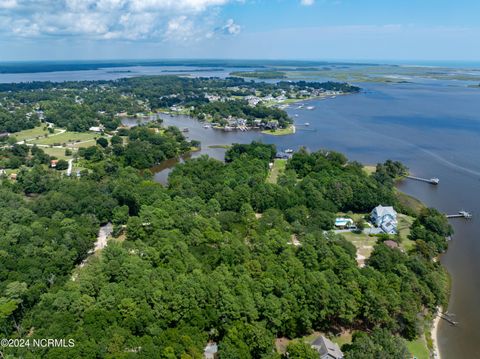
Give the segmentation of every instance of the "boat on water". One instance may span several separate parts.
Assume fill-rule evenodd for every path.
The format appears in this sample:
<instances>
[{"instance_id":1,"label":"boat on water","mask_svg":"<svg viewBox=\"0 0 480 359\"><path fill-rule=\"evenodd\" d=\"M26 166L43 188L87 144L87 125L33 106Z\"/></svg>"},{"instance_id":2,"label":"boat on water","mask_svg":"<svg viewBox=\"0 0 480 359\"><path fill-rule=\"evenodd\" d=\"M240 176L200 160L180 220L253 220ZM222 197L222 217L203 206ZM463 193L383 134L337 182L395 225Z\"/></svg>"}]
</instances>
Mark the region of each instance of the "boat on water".
<instances>
[{"instance_id":1,"label":"boat on water","mask_svg":"<svg viewBox=\"0 0 480 359\"><path fill-rule=\"evenodd\" d=\"M330 97L333 99L337 97L335 96Z\"/></svg>"},{"instance_id":2,"label":"boat on water","mask_svg":"<svg viewBox=\"0 0 480 359\"><path fill-rule=\"evenodd\" d=\"M316 108L313 106L309 106L308 105L307 110L312 110Z\"/></svg>"},{"instance_id":3,"label":"boat on water","mask_svg":"<svg viewBox=\"0 0 480 359\"><path fill-rule=\"evenodd\" d=\"M308 126L311 124L308 122L307 122L303 125Z\"/></svg>"},{"instance_id":4,"label":"boat on water","mask_svg":"<svg viewBox=\"0 0 480 359\"><path fill-rule=\"evenodd\" d=\"M294 152L293 149L286 149L284 152L288 154L290 154Z\"/></svg>"},{"instance_id":5,"label":"boat on water","mask_svg":"<svg viewBox=\"0 0 480 359\"><path fill-rule=\"evenodd\" d=\"M207 129L212 127L208 124L204 124L206 125L203 125L203 128Z\"/></svg>"},{"instance_id":6,"label":"boat on water","mask_svg":"<svg viewBox=\"0 0 480 359\"><path fill-rule=\"evenodd\" d=\"M190 131L189 130L188 128L184 128L183 127L182 132L186 133Z\"/></svg>"}]
</instances>

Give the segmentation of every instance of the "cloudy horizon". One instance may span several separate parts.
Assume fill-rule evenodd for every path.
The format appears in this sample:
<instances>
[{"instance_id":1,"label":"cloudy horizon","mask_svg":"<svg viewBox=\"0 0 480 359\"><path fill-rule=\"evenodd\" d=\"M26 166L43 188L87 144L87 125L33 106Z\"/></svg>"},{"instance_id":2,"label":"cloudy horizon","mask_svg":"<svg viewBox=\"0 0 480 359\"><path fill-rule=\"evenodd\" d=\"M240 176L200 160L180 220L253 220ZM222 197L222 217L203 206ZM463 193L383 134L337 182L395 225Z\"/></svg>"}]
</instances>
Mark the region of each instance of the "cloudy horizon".
<instances>
[{"instance_id":1,"label":"cloudy horizon","mask_svg":"<svg viewBox=\"0 0 480 359\"><path fill-rule=\"evenodd\" d=\"M366 0L361 3L352 0L153 0L0 0L0 61L25 60L150 59L167 58L295 59L318 60L326 59L389 60L480 60L480 51L475 44L480 33L474 14L478 13L480 5L470 0L461 1L464 6L443 6L441 12L431 10L439 2L448 4L447 0L428 0L418 5L414 0L407 0L399 4L387 4L379 0Z\"/></svg>"}]
</instances>

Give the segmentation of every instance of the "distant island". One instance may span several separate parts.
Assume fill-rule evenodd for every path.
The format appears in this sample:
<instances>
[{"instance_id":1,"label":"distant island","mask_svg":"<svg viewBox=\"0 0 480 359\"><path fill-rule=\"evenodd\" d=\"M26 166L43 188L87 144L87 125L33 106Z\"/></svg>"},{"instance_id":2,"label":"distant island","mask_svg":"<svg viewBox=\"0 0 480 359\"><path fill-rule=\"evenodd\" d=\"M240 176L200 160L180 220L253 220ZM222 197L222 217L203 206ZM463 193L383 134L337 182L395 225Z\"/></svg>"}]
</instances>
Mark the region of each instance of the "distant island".
<instances>
[{"instance_id":1,"label":"distant island","mask_svg":"<svg viewBox=\"0 0 480 359\"><path fill-rule=\"evenodd\" d=\"M279 71L245 71L239 72L241 71L237 71L235 72L231 72L230 74L231 76L242 77L254 78L263 79L283 79L287 77L285 72Z\"/></svg>"}]
</instances>

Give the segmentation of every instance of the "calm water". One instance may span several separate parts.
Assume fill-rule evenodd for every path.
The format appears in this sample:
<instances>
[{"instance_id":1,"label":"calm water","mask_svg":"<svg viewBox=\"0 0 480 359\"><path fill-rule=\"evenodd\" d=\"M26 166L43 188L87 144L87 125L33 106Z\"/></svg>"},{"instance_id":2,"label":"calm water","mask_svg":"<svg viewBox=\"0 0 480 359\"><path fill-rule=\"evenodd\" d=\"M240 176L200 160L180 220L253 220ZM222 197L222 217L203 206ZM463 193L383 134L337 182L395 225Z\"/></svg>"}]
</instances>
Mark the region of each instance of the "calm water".
<instances>
[{"instance_id":1,"label":"calm water","mask_svg":"<svg viewBox=\"0 0 480 359\"><path fill-rule=\"evenodd\" d=\"M21 73L14 73L0 74L0 83L30 82L35 81L50 81L54 82L75 81L115 80L122 78L155 75L186 75L210 77L226 77L230 72L237 71L251 70L251 68L210 68L190 66L129 66L127 67L103 68L95 70L61 71L55 72Z\"/></svg>"},{"instance_id":2,"label":"calm water","mask_svg":"<svg viewBox=\"0 0 480 359\"><path fill-rule=\"evenodd\" d=\"M276 137L255 132L239 133L204 129L200 122L184 117L163 116L165 123L190 128L189 138L201 140L203 151L192 156L207 154L217 158L223 158L224 150L208 148L207 146L257 140L276 144L280 149L306 147L312 150L327 148L343 152L353 159L366 163L373 164L390 158L404 162L414 174L429 178L437 175L441 180L439 187L408 180L399 185L401 190L414 196L446 213L455 213L462 208L475 214L473 221L451 220L456 230L448 252L442 258L442 262L451 274L453 283L449 309L460 323L459 327L452 327L442 321L439 327L439 343L443 358L480 358L480 276L480 234L480 90L468 88L459 83L453 86L443 83L433 82L426 84L361 84L367 89L364 93L325 100L315 100L308 102L316 108L310 111L293 106L288 110L295 120L297 131L295 135ZM165 183L169 170L156 174L156 180ZM303 124L310 123L308 127Z\"/></svg>"},{"instance_id":3,"label":"calm water","mask_svg":"<svg viewBox=\"0 0 480 359\"><path fill-rule=\"evenodd\" d=\"M202 152L191 155L195 157L204 154L222 159L225 150L208 146L258 140L276 144L279 149L306 147L312 150L327 148L341 151L353 159L369 164L382 162L388 158L403 161L415 175L426 177L439 177L441 181L438 187L414 181L404 181L399 188L446 213L455 213L462 208L473 213L474 219L468 222L463 220L451 220L456 232L448 251L441 259L453 279L449 311L456 314L456 320L460 322L459 327L452 327L441 320L439 331L439 342L443 358L480 358L480 278L477 274L480 268L480 89L467 88L465 83L457 81L440 81L416 79L417 84L358 84L367 91L357 95L344 96L326 100L313 100L308 103L316 107L313 111L302 110L292 106L288 111L295 120L298 132L294 135L279 137L264 135L257 132L224 132L211 129L204 129L202 124L187 117L162 116L167 124L190 128L188 137L202 141ZM167 74L164 70L175 70L182 74L193 68L152 67L124 68L52 73L24 74L0 74L0 82L14 82L40 80L60 81L113 79L140 75ZM157 169L156 180L165 183L173 161ZM232 69L221 71L204 71L192 72L193 76L226 76ZM132 71L125 74L122 70Z\"/></svg>"}]
</instances>

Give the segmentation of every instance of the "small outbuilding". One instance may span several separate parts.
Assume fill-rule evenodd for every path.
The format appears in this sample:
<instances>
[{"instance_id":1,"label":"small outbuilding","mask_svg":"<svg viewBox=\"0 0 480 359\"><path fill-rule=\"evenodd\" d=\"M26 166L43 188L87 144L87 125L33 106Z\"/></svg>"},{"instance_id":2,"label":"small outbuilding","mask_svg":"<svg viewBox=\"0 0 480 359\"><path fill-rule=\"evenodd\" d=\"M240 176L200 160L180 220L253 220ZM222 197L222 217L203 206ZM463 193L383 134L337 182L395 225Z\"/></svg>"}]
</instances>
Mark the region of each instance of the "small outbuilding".
<instances>
[{"instance_id":1,"label":"small outbuilding","mask_svg":"<svg viewBox=\"0 0 480 359\"><path fill-rule=\"evenodd\" d=\"M218 346L216 342L208 342L204 350L204 358L207 359L217 359L218 357Z\"/></svg>"},{"instance_id":2,"label":"small outbuilding","mask_svg":"<svg viewBox=\"0 0 480 359\"><path fill-rule=\"evenodd\" d=\"M343 359L344 356L338 345L334 343L325 337L321 336L314 340L311 344L312 349L316 350L319 354L319 359Z\"/></svg>"},{"instance_id":3,"label":"small outbuilding","mask_svg":"<svg viewBox=\"0 0 480 359\"><path fill-rule=\"evenodd\" d=\"M346 218L340 217L335 219L335 227L342 228L352 228L354 225L354 223L352 219L350 218Z\"/></svg>"}]
</instances>

